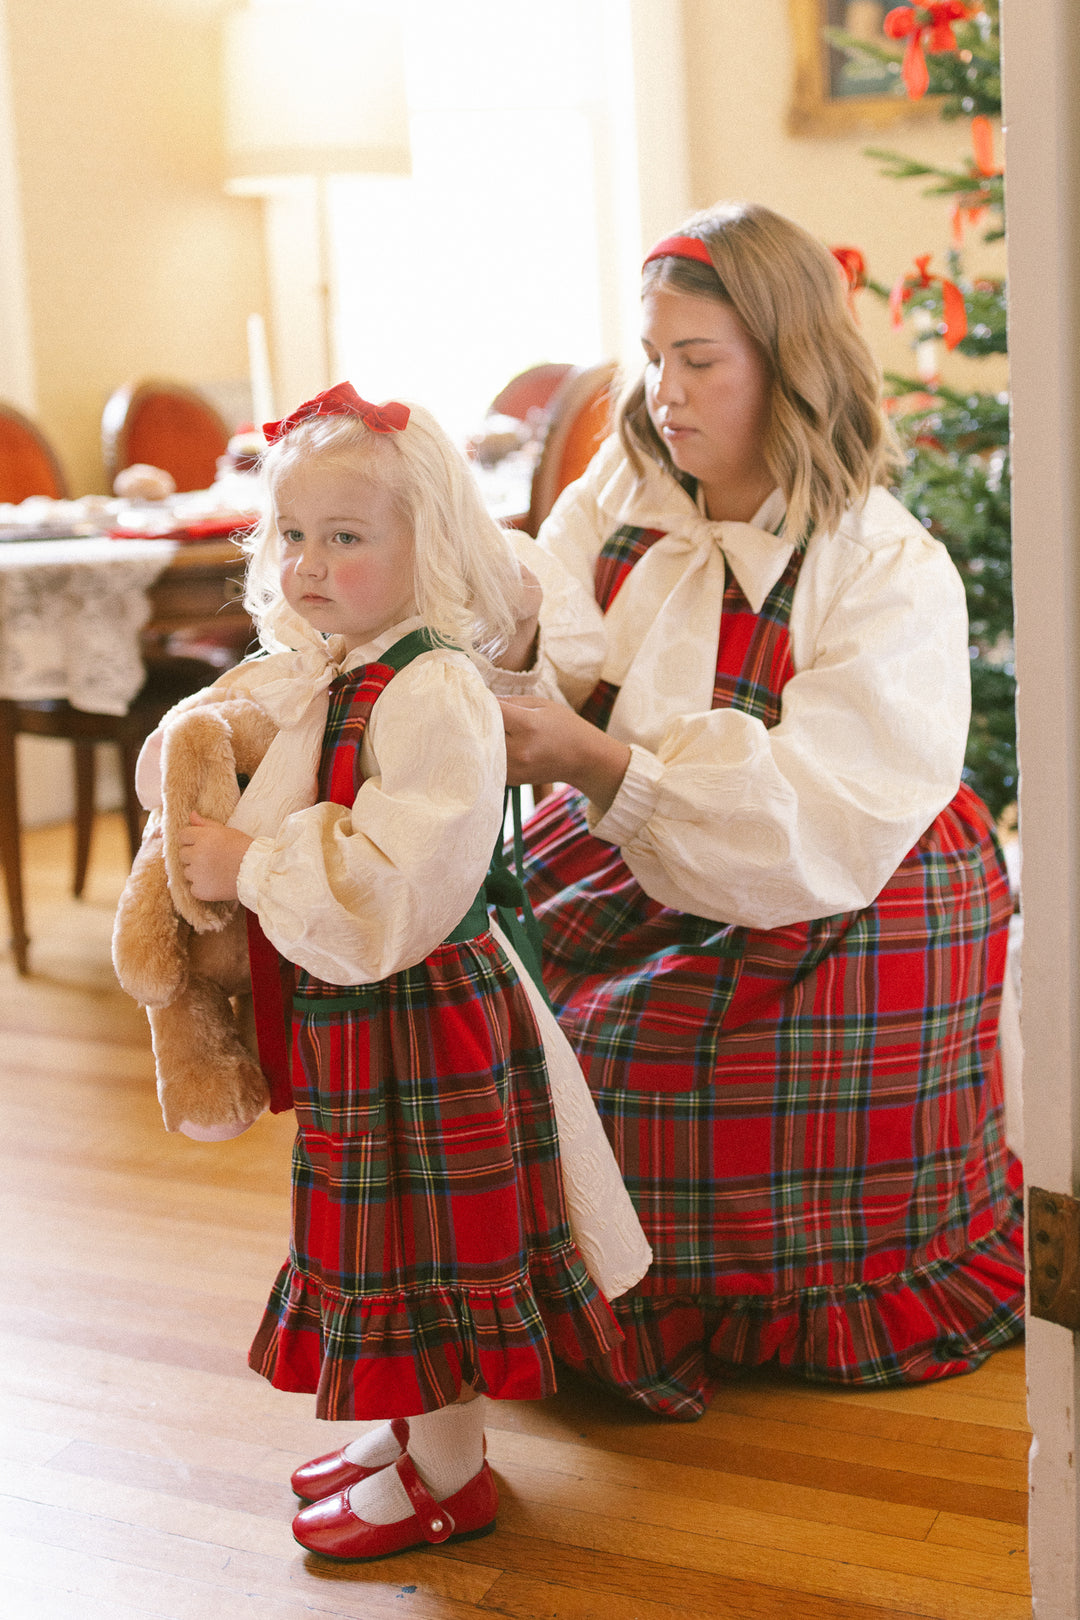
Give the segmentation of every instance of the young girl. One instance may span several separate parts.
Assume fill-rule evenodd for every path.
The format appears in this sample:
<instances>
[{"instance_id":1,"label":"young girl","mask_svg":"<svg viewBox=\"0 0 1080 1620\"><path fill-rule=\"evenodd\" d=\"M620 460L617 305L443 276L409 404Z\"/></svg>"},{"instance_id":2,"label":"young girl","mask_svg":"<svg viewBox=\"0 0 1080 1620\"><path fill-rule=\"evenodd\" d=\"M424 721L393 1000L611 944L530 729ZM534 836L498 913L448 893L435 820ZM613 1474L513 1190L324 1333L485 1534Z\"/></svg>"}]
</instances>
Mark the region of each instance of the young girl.
<instances>
[{"instance_id":1,"label":"young girl","mask_svg":"<svg viewBox=\"0 0 1080 1620\"><path fill-rule=\"evenodd\" d=\"M513 644L523 579L503 534L485 512L466 465L427 412L395 403L375 408L344 383L267 428L269 511L249 543L248 602L270 656L253 659L220 682L267 703L292 741L257 772L276 778L305 735L319 737L317 794L266 835L196 818L183 839L185 869L198 899L240 898L284 961L295 965L291 1038L293 1093L299 1128L293 1156L293 1242L250 1353L250 1365L281 1389L316 1393L319 1417L391 1419L358 1441L297 1469L293 1488L310 1503L294 1519L294 1535L305 1548L336 1558L367 1558L492 1529L498 1498L484 1454L484 1396L534 1400L554 1390L552 1349L578 1360L610 1350L621 1335L569 1229L547 1064L532 1000L489 924L482 885L502 827L505 760L499 709L476 665ZM648 1264L638 1228L631 1268L622 1288Z\"/></svg>"}]
</instances>

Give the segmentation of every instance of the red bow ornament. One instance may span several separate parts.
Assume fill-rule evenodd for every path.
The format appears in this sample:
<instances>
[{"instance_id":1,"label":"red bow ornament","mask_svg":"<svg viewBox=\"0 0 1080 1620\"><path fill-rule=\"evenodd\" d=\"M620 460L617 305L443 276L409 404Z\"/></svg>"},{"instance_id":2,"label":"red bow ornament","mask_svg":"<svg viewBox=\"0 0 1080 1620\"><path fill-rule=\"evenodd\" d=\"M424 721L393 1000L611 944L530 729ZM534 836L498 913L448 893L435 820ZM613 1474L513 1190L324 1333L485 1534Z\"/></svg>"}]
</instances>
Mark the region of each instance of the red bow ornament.
<instances>
[{"instance_id":1,"label":"red bow ornament","mask_svg":"<svg viewBox=\"0 0 1080 1620\"><path fill-rule=\"evenodd\" d=\"M902 74L910 99L922 99L928 87L929 78L924 48L932 54L956 50L957 46L952 23L969 19L982 8L976 4L967 4L962 0L932 0L926 5L901 5L889 11L883 20L883 32L891 39L908 41L902 64Z\"/></svg>"},{"instance_id":2,"label":"red bow ornament","mask_svg":"<svg viewBox=\"0 0 1080 1620\"><path fill-rule=\"evenodd\" d=\"M830 250L840 269L845 281L849 308L855 313L854 294L866 285L866 259L858 248L847 246L837 246Z\"/></svg>"},{"instance_id":3,"label":"red bow ornament","mask_svg":"<svg viewBox=\"0 0 1080 1620\"><path fill-rule=\"evenodd\" d=\"M993 134L989 119L984 114L972 118L972 134L974 161L971 171L973 178L990 179L1000 176L1004 169L994 163ZM954 244L958 247L962 242L965 225L977 225L984 216L992 194L984 186L961 196L954 207L952 217L952 233Z\"/></svg>"},{"instance_id":4,"label":"red bow ornament","mask_svg":"<svg viewBox=\"0 0 1080 1620\"><path fill-rule=\"evenodd\" d=\"M287 417L279 421L264 424L263 431L268 445L275 443L304 421L321 416L347 415L358 417L371 432L384 433L403 430L410 418L410 408L393 400L380 407L362 399L349 382L343 382L305 402Z\"/></svg>"},{"instance_id":5,"label":"red bow ornament","mask_svg":"<svg viewBox=\"0 0 1080 1620\"><path fill-rule=\"evenodd\" d=\"M932 274L927 270L932 255L926 254L915 258L917 274L900 277L892 288L889 303L894 328L900 328L903 320L903 306L916 290L928 288L936 281L941 284L945 345L951 352L967 333L967 316L963 295L957 285L946 277Z\"/></svg>"}]
</instances>

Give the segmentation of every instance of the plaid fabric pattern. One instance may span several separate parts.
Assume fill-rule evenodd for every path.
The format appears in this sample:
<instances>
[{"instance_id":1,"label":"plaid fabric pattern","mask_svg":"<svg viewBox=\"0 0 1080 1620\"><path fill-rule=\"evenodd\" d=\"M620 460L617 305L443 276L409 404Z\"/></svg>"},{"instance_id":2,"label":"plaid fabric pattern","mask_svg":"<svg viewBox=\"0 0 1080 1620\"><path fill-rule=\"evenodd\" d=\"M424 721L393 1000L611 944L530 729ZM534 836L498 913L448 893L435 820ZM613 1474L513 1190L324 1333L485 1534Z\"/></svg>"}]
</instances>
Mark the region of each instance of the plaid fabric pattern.
<instances>
[{"instance_id":1,"label":"plaid fabric pattern","mask_svg":"<svg viewBox=\"0 0 1080 1620\"><path fill-rule=\"evenodd\" d=\"M525 993L489 932L438 947L425 961L375 984L341 987L298 973L292 1020L293 1097L299 1126L293 1154L293 1232L289 1258L279 1275L248 1360L278 1388L317 1393L317 1415L330 1419L408 1416L455 1401L463 1381L499 1398L536 1399L555 1389L552 1350L575 1361L611 1349L622 1336L571 1239L563 1199L556 1130L540 1038ZM375 701L395 672L390 664L357 670L333 683L324 743L320 791L355 797L363 732Z\"/></svg>"},{"instance_id":2,"label":"plaid fabric pattern","mask_svg":"<svg viewBox=\"0 0 1080 1620\"><path fill-rule=\"evenodd\" d=\"M779 718L782 687L793 672L787 638L773 633L778 619L786 623L801 559L796 551L760 615L754 614L733 574L727 574L720 627L724 643L718 660L712 707L737 707L773 727ZM598 554L596 582L597 600L606 612L634 564L665 531L628 527L619 528ZM605 730L620 688L601 679L580 709L583 717Z\"/></svg>"},{"instance_id":3,"label":"plaid fabric pattern","mask_svg":"<svg viewBox=\"0 0 1080 1620\"><path fill-rule=\"evenodd\" d=\"M1020 1330L1024 1294L1018 1169L1004 1148L997 1024L1011 897L988 814L963 787L868 909L767 932L730 927L665 909L645 896L615 849L588 834L581 797L570 790L543 805L526 827L530 895L545 938L545 981L562 1024L577 1051L656 1258L646 1278L613 1308L627 1338L592 1371L659 1412L698 1416L720 1369L773 1359L810 1377L878 1385L965 1371ZM725 603L718 654L717 697L774 724L791 667L787 622L800 560L798 553L759 614Z\"/></svg>"}]
</instances>

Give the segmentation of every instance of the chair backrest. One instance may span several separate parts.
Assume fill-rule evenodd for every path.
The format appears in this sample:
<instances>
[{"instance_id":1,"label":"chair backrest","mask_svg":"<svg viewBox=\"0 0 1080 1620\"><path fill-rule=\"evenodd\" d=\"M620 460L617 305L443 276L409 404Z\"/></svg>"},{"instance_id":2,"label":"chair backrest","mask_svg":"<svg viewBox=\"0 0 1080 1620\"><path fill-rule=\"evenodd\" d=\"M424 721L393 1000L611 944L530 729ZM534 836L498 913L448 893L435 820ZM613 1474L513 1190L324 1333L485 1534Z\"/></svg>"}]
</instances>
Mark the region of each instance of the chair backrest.
<instances>
[{"instance_id":1,"label":"chair backrest","mask_svg":"<svg viewBox=\"0 0 1080 1620\"><path fill-rule=\"evenodd\" d=\"M111 395L102 414L102 453L110 489L118 471L135 463L145 463L162 468L171 474L179 491L208 488L215 480L217 459L226 452L229 436L228 426L213 405L193 388L170 381L145 380L124 385Z\"/></svg>"},{"instance_id":2,"label":"chair backrest","mask_svg":"<svg viewBox=\"0 0 1080 1620\"><path fill-rule=\"evenodd\" d=\"M67 483L54 452L36 425L13 406L0 403L0 502L17 503L32 495L43 495L56 499L65 499L68 493Z\"/></svg>"},{"instance_id":3,"label":"chair backrest","mask_svg":"<svg viewBox=\"0 0 1080 1620\"><path fill-rule=\"evenodd\" d=\"M544 363L530 368L516 375L491 402L487 413L503 415L525 422L528 418L530 411L546 409L559 386L574 368L570 363Z\"/></svg>"},{"instance_id":4,"label":"chair backrest","mask_svg":"<svg viewBox=\"0 0 1080 1620\"><path fill-rule=\"evenodd\" d=\"M611 428L613 389L618 369L611 361L584 368L575 368L566 376L549 405L549 425L532 480L529 513L526 528L534 536L562 490L581 475Z\"/></svg>"}]
</instances>

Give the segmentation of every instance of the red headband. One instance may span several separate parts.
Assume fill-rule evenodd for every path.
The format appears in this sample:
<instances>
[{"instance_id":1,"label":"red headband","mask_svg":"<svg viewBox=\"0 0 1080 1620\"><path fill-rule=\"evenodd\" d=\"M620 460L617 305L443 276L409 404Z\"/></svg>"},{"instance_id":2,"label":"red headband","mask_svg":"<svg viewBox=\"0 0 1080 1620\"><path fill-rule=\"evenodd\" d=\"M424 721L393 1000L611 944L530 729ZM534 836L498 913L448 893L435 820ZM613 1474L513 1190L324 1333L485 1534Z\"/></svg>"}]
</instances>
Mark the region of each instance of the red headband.
<instances>
[{"instance_id":1,"label":"red headband","mask_svg":"<svg viewBox=\"0 0 1080 1620\"><path fill-rule=\"evenodd\" d=\"M649 253L644 261L644 265L658 258L671 256L695 260L703 263L715 269L707 246L701 239L685 235L675 235L662 239Z\"/></svg>"},{"instance_id":2,"label":"red headband","mask_svg":"<svg viewBox=\"0 0 1080 1620\"><path fill-rule=\"evenodd\" d=\"M380 407L362 399L349 382L343 382L305 402L287 417L279 421L264 424L263 431L268 445L275 443L304 421L321 416L345 415L358 417L371 432L388 433L404 429L410 418L410 408L393 400Z\"/></svg>"}]
</instances>

